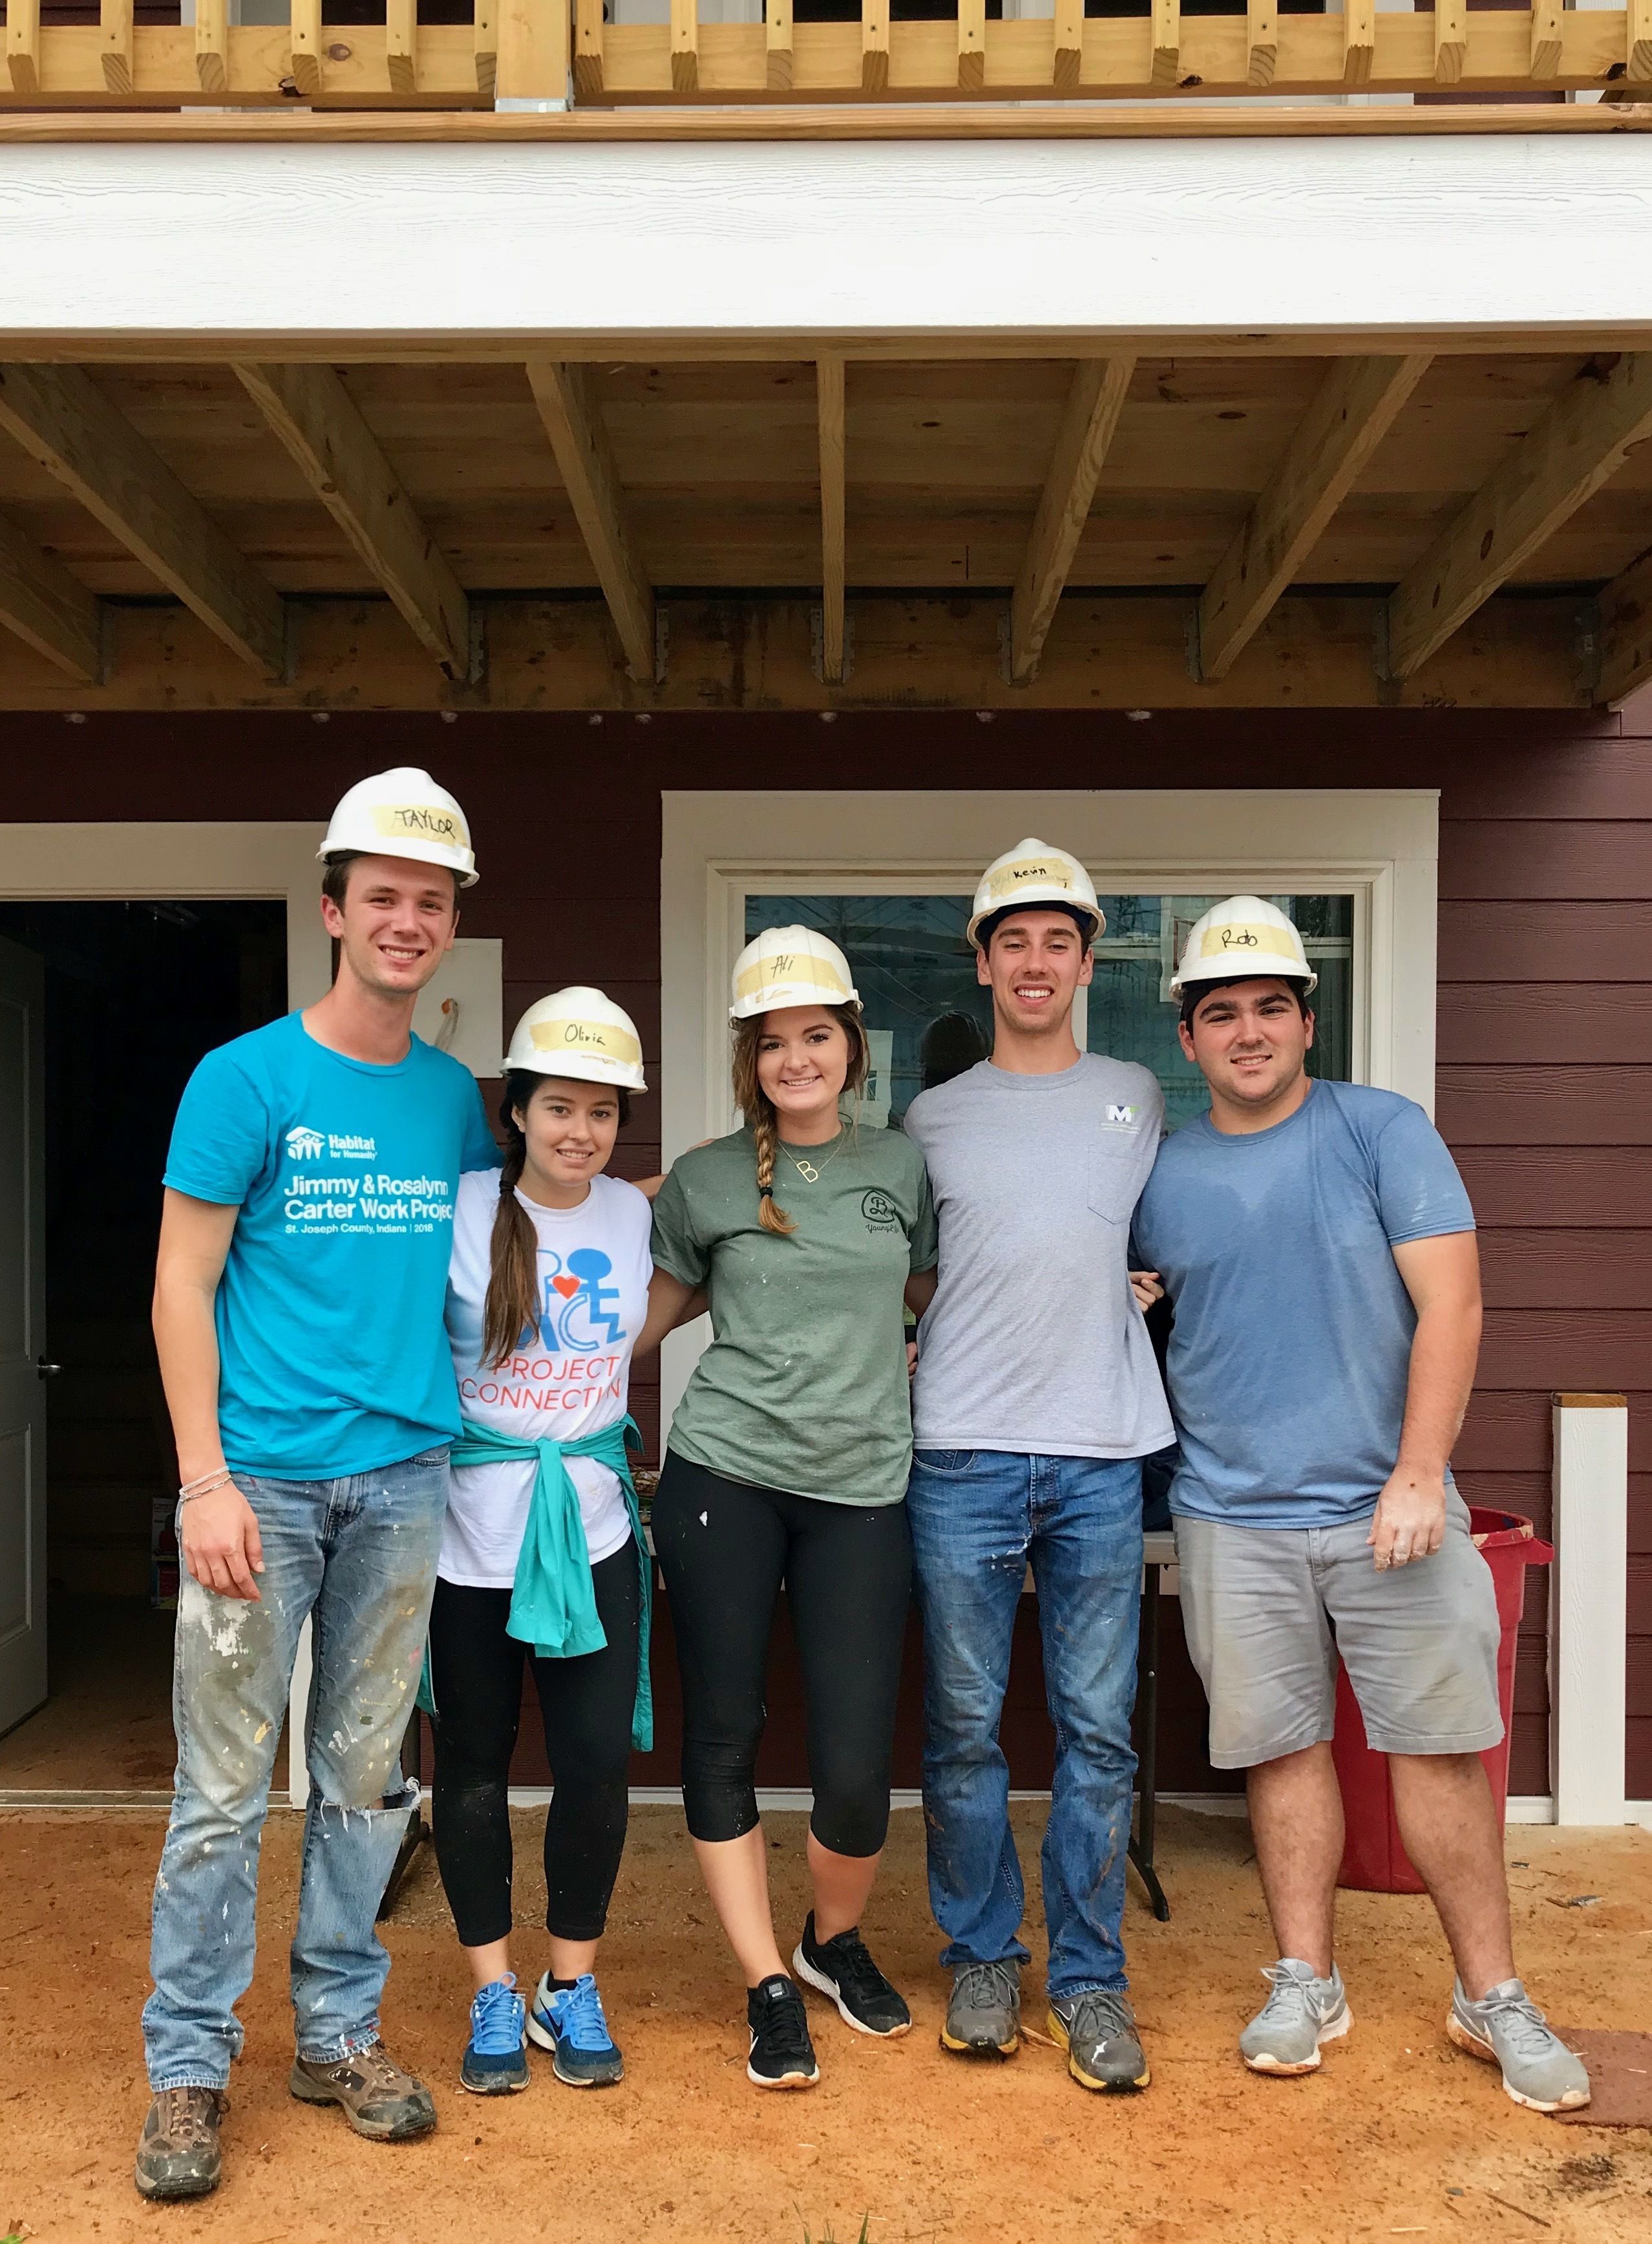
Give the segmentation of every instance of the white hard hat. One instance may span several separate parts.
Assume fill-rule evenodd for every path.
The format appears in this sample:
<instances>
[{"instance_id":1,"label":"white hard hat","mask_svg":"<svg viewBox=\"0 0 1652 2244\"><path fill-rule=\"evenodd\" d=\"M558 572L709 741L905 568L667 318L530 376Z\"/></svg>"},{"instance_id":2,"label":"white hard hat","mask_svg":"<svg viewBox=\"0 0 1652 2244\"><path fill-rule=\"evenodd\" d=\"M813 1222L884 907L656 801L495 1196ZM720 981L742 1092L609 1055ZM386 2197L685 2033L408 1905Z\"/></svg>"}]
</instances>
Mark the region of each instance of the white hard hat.
<instances>
[{"instance_id":1,"label":"white hard hat","mask_svg":"<svg viewBox=\"0 0 1652 2244\"><path fill-rule=\"evenodd\" d=\"M846 956L834 942L818 930L794 925L761 931L738 955L732 977L731 1023L751 1018L774 1009L812 1004L860 1006Z\"/></svg>"},{"instance_id":2,"label":"white hard hat","mask_svg":"<svg viewBox=\"0 0 1652 2244\"><path fill-rule=\"evenodd\" d=\"M418 767L398 767L363 779L347 791L337 804L317 856L324 861L346 851L391 856L442 866L459 875L462 886L470 886L478 879L467 821L455 798Z\"/></svg>"},{"instance_id":3,"label":"white hard hat","mask_svg":"<svg viewBox=\"0 0 1652 2244\"><path fill-rule=\"evenodd\" d=\"M973 913L967 928L967 938L974 944L982 921L1019 902L1049 908L1069 907L1090 920L1090 940L1099 936L1106 925L1094 885L1085 868L1067 852L1029 836L992 862L982 875L975 893Z\"/></svg>"},{"instance_id":4,"label":"white hard hat","mask_svg":"<svg viewBox=\"0 0 1652 2244\"><path fill-rule=\"evenodd\" d=\"M1318 975L1309 967L1299 931L1286 914L1277 906L1255 896L1243 895L1226 899L1205 912L1191 928L1179 967L1169 983L1171 999L1179 1002L1190 984L1231 979L1277 976L1301 983L1305 997L1317 988Z\"/></svg>"},{"instance_id":5,"label":"white hard hat","mask_svg":"<svg viewBox=\"0 0 1652 2244\"><path fill-rule=\"evenodd\" d=\"M646 1091L640 1041L630 1017L597 989L573 984L538 1001L525 1012L516 1025L504 1064L505 1072L523 1071L593 1082L639 1092Z\"/></svg>"}]
</instances>

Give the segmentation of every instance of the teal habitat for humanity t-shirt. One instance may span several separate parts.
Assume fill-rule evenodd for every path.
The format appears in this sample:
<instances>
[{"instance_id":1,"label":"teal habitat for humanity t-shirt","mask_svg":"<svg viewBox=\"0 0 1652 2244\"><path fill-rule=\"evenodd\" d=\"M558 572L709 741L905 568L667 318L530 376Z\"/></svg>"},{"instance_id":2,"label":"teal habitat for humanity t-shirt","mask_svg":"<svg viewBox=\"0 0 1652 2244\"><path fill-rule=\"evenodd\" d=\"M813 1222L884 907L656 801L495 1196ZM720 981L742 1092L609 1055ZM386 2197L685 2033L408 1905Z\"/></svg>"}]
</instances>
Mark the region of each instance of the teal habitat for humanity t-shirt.
<instances>
[{"instance_id":1,"label":"teal habitat for humanity t-shirt","mask_svg":"<svg viewBox=\"0 0 1652 2244\"><path fill-rule=\"evenodd\" d=\"M164 1182L183 1194L241 1210L215 1301L221 1364L219 1419L226 1463L273 1478L332 1479L380 1469L458 1436L459 1404L442 1315L459 1176L500 1159L469 1071L414 1037L407 1058L392 1067L361 1062L318 1044L296 1012L208 1053L187 1084L174 1125Z\"/></svg>"}]
</instances>

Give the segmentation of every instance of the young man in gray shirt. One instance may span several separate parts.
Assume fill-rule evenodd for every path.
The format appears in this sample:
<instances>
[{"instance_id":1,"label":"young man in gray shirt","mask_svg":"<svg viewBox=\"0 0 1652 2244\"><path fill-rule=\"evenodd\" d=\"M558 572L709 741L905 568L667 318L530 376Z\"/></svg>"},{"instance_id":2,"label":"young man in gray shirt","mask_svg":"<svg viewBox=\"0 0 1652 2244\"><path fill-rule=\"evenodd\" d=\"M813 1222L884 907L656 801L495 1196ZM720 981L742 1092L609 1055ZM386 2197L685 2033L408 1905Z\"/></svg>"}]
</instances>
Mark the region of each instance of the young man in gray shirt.
<instances>
[{"instance_id":1,"label":"young man in gray shirt","mask_svg":"<svg viewBox=\"0 0 1652 2244\"><path fill-rule=\"evenodd\" d=\"M1008 1770L997 1739L1015 1616L1031 1564L1056 1749L1051 1812L1042 1852L1050 2028L1079 2083L1095 2091L1141 2089L1150 2078L1128 1997L1121 1930L1136 1761L1131 1744L1143 1546L1141 1460L1172 1440L1171 1421L1127 1267L1130 1218L1157 1152L1164 1107L1157 1079L1143 1067L1078 1051L1069 1017L1104 922L1089 875L1066 853L1028 839L987 869L970 924L980 982L994 993L993 1055L914 1101L904 1123L927 1162L940 1226L940 1263L920 1329L909 1514L926 1644L925 1801L931 1903L954 1976L942 2045L957 2052L1010 2055L1019 2044L1023 1880L1008 1818Z\"/></svg>"}]
</instances>

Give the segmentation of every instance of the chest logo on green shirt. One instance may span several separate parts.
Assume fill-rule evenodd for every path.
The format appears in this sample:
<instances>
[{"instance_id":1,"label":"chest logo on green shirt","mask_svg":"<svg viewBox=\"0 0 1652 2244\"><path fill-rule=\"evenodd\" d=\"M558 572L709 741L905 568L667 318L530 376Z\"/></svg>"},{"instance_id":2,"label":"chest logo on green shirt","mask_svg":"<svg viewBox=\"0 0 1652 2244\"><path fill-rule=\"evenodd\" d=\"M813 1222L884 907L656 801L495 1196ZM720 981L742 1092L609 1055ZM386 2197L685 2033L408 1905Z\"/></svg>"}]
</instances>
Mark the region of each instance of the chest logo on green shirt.
<instances>
[{"instance_id":1,"label":"chest logo on green shirt","mask_svg":"<svg viewBox=\"0 0 1652 2244\"><path fill-rule=\"evenodd\" d=\"M873 1230L886 1230L899 1225L899 1211L894 1202L886 1192L877 1188L870 1188L862 1193L861 1211L868 1228Z\"/></svg>"}]
</instances>

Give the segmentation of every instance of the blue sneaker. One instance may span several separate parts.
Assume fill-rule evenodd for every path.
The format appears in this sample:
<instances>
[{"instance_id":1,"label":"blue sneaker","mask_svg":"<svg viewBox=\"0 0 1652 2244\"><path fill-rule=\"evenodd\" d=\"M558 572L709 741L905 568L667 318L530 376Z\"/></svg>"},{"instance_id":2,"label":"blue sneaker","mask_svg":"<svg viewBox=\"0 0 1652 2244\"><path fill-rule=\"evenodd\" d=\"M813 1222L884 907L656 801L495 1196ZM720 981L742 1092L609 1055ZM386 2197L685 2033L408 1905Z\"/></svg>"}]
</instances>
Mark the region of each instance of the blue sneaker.
<instances>
[{"instance_id":1,"label":"blue sneaker","mask_svg":"<svg viewBox=\"0 0 1652 2244\"><path fill-rule=\"evenodd\" d=\"M571 1989L552 1989L549 1971L540 1980L527 2021L526 2032L541 2047L552 2052L555 2076L566 2085L580 2087L611 2085L624 2078L623 2059L610 2034L595 1977L589 1973L579 1977Z\"/></svg>"},{"instance_id":2,"label":"blue sneaker","mask_svg":"<svg viewBox=\"0 0 1652 2244\"><path fill-rule=\"evenodd\" d=\"M462 2060L461 2086L475 2094L492 2095L519 2092L529 2085L529 2075L523 2038L525 2000L517 1991L514 1975L508 1975L484 1986L474 1998L470 2010L470 2038Z\"/></svg>"}]
</instances>

